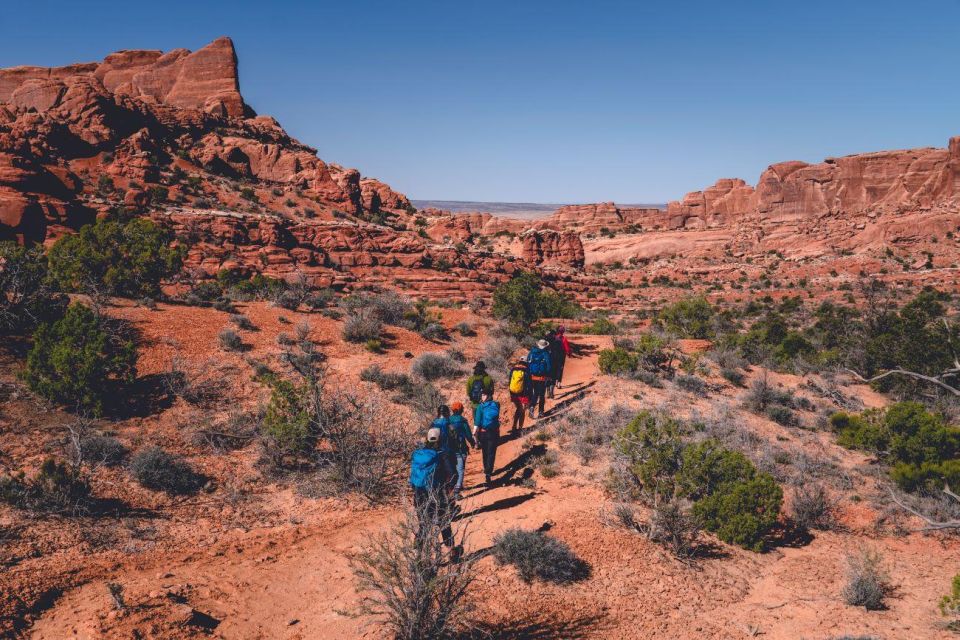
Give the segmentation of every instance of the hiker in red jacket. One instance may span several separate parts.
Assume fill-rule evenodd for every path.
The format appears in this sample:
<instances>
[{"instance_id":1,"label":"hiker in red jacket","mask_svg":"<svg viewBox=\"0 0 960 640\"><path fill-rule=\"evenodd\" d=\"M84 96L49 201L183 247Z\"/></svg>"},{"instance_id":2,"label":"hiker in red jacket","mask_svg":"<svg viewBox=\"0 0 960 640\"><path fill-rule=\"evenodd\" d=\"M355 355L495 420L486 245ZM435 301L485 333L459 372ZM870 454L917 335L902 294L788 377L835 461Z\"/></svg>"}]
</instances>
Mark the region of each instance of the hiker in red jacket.
<instances>
[{"instance_id":1,"label":"hiker in red jacket","mask_svg":"<svg viewBox=\"0 0 960 640\"><path fill-rule=\"evenodd\" d=\"M561 326L555 332L551 332L547 337L549 344L549 348L551 364L551 373L547 388L549 398L554 398L554 394L555 388L562 388L561 382L563 375L566 357L571 354L571 349L570 344L565 335L565 327Z\"/></svg>"}]
</instances>

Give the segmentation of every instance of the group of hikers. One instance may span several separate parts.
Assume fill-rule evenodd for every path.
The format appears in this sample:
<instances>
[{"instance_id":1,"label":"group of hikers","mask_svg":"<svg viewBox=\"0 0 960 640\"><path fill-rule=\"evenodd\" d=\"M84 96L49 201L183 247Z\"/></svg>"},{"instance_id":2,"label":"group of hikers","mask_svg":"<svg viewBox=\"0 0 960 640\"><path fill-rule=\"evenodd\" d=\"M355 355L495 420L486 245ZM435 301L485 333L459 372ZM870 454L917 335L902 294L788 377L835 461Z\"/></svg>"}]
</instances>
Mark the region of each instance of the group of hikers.
<instances>
[{"instance_id":1,"label":"group of hikers","mask_svg":"<svg viewBox=\"0 0 960 640\"><path fill-rule=\"evenodd\" d=\"M465 405L459 401L439 406L424 440L412 454L410 480L414 495L414 506L420 522L421 536L431 523L440 525L443 543L452 549L456 558L463 550L455 547L450 523L463 489L467 457L471 447L480 450L486 488L492 487L497 447L500 443L500 405L494 398L495 383L483 361L478 361L466 383L466 395L472 409L473 428L464 415ZM555 390L561 388L565 363L572 350L563 326L547 333L525 356L520 356L510 367L508 389L514 409L511 434L523 429L526 416L540 418L544 415L545 399L555 397Z\"/></svg>"}]
</instances>

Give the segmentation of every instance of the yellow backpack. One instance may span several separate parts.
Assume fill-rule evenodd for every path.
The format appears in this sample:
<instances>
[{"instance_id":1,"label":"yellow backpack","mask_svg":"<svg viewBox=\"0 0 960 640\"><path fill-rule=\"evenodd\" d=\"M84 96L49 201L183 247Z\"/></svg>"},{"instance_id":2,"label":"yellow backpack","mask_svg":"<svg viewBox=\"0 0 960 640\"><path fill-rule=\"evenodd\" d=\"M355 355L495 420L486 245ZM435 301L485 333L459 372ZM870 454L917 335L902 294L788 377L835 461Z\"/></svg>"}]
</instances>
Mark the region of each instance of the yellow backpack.
<instances>
[{"instance_id":1,"label":"yellow backpack","mask_svg":"<svg viewBox=\"0 0 960 640\"><path fill-rule=\"evenodd\" d=\"M514 394L520 394L523 392L526 372L526 369L520 368L512 369L509 386L509 391Z\"/></svg>"}]
</instances>

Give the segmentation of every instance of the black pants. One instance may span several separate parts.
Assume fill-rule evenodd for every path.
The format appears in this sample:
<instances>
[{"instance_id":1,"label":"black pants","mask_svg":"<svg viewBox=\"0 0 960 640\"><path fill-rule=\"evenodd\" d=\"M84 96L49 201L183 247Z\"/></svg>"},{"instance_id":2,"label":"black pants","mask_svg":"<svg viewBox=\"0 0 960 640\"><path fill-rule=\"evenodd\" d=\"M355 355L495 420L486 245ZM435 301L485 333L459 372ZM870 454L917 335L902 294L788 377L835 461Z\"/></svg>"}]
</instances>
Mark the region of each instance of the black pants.
<instances>
[{"instance_id":1,"label":"black pants","mask_svg":"<svg viewBox=\"0 0 960 640\"><path fill-rule=\"evenodd\" d=\"M424 489L415 489L414 494L414 504L417 514L419 525L417 536L419 544L423 544L424 540L436 527L440 527L440 532L443 544L449 547L453 546L454 540L451 525L450 503L446 493L443 489L435 489L431 491Z\"/></svg>"},{"instance_id":2,"label":"black pants","mask_svg":"<svg viewBox=\"0 0 960 640\"><path fill-rule=\"evenodd\" d=\"M493 474L495 467L496 452L499 442L499 434L497 430L479 430L476 435L477 440L481 448L482 454L482 461L485 476L489 477Z\"/></svg>"},{"instance_id":3,"label":"black pants","mask_svg":"<svg viewBox=\"0 0 960 640\"><path fill-rule=\"evenodd\" d=\"M546 379L544 380L531 380L531 387L532 391L530 401L529 410L532 418L535 409L537 404L541 415L544 411L547 381Z\"/></svg>"},{"instance_id":4,"label":"black pants","mask_svg":"<svg viewBox=\"0 0 960 640\"><path fill-rule=\"evenodd\" d=\"M523 428L525 419L525 413L526 409L524 404L521 401L521 396L511 394L511 400L515 408L512 425L512 429L514 430Z\"/></svg>"}]
</instances>

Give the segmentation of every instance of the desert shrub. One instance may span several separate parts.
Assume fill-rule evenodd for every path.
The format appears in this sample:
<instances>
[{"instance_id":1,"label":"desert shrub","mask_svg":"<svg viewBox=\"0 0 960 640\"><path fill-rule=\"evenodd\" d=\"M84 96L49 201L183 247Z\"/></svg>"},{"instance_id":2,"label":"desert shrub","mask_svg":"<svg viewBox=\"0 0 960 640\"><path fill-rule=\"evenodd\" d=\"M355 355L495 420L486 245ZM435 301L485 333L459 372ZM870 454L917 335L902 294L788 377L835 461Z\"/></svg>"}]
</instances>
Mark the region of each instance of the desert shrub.
<instances>
[{"instance_id":1,"label":"desert shrub","mask_svg":"<svg viewBox=\"0 0 960 640\"><path fill-rule=\"evenodd\" d=\"M475 331L471 324L467 322L459 322L454 326L454 330L464 337L468 337L476 335Z\"/></svg>"},{"instance_id":2,"label":"desert shrub","mask_svg":"<svg viewBox=\"0 0 960 640\"><path fill-rule=\"evenodd\" d=\"M342 334L344 339L350 342L359 343L363 343L369 340L381 339L383 332L383 324L381 320L371 313L356 312L352 312L347 315L343 325Z\"/></svg>"},{"instance_id":3,"label":"desert shrub","mask_svg":"<svg viewBox=\"0 0 960 640\"><path fill-rule=\"evenodd\" d=\"M162 491L170 495L190 495L196 493L205 484L206 480L202 475L198 473L182 458L157 446L152 446L136 453L130 461L130 471L139 484L151 490Z\"/></svg>"},{"instance_id":4,"label":"desert shrub","mask_svg":"<svg viewBox=\"0 0 960 640\"><path fill-rule=\"evenodd\" d=\"M740 452L724 448L717 440L708 439L687 447L683 450L681 464L682 472L679 478L682 494L694 500L721 492L725 487L739 482L753 479L756 475L757 471L753 463Z\"/></svg>"},{"instance_id":5,"label":"desert shrub","mask_svg":"<svg viewBox=\"0 0 960 640\"><path fill-rule=\"evenodd\" d=\"M767 417L778 424L785 426L796 426L798 422L795 414L790 408L780 405L772 405L767 408L766 413Z\"/></svg>"},{"instance_id":6,"label":"desert shrub","mask_svg":"<svg viewBox=\"0 0 960 640\"><path fill-rule=\"evenodd\" d=\"M252 412L246 410L234 409L224 418L211 423L207 422L195 428L192 439L197 444L215 452L231 451L244 448L253 440L257 433L257 429L262 420L263 410Z\"/></svg>"},{"instance_id":7,"label":"desert shrub","mask_svg":"<svg viewBox=\"0 0 960 640\"><path fill-rule=\"evenodd\" d=\"M881 411L869 410L859 414L836 413L830 419L831 426L837 434L837 442L845 447L864 450L882 456L892 466L891 477L905 491L936 491L945 484L960 485L960 428L945 424L943 418L927 410L922 404L913 402L898 402Z\"/></svg>"},{"instance_id":8,"label":"desert shrub","mask_svg":"<svg viewBox=\"0 0 960 640\"><path fill-rule=\"evenodd\" d=\"M383 353L384 349L384 346L382 341L378 339L373 339L365 341L364 345L365 350L371 353L378 354Z\"/></svg>"},{"instance_id":9,"label":"desert shrub","mask_svg":"<svg viewBox=\"0 0 960 640\"><path fill-rule=\"evenodd\" d=\"M83 227L78 234L63 235L50 249L48 256L50 280L64 291L101 291L107 294L131 298L160 295L160 282L180 270L185 252L182 247L170 247L174 235L147 218L135 218L127 222L107 219Z\"/></svg>"},{"instance_id":10,"label":"desert shrub","mask_svg":"<svg viewBox=\"0 0 960 640\"><path fill-rule=\"evenodd\" d=\"M704 297L691 297L677 302L662 309L658 316L659 321L671 332L681 337L688 338L709 338L712 334L712 322L714 311L709 302Z\"/></svg>"},{"instance_id":11,"label":"desert shrub","mask_svg":"<svg viewBox=\"0 0 960 640\"><path fill-rule=\"evenodd\" d=\"M449 339L449 335L441 323L431 322L422 328L418 333L425 339L435 342L441 342Z\"/></svg>"},{"instance_id":12,"label":"desert shrub","mask_svg":"<svg viewBox=\"0 0 960 640\"><path fill-rule=\"evenodd\" d=\"M559 318L574 318L580 310L576 303L553 291L544 289L544 285L538 276L529 272L519 272L508 281L499 285L493 293L493 316L508 322L516 333L525 333L539 320L546 317Z\"/></svg>"},{"instance_id":13,"label":"desert shrub","mask_svg":"<svg viewBox=\"0 0 960 640\"><path fill-rule=\"evenodd\" d=\"M852 555L847 557L847 580L842 592L843 599L848 605L862 607L868 610L880 610L885 608L885 600L891 589L889 578L883 566L883 558L878 552L864 551L858 555Z\"/></svg>"},{"instance_id":14,"label":"desert shrub","mask_svg":"<svg viewBox=\"0 0 960 640\"><path fill-rule=\"evenodd\" d=\"M81 460L87 464L112 467L121 465L128 453L128 449L116 438L111 436L94 434L83 437L71 442L72 453L76 460Z\"/></svg>"},{"instance_id":15,"label":"desert shrub","mask_svg":"<svg viewBox=\"0 0 960 640\"><path fill-rule=\"evenodd\" d=\"M596 408L588 401L578 409L571 411L557 426L557 431L572 452L578 456L582 464L587 465L596 457L598 448L611 442L615 434L629 422L632 416L630 410L622 405L614 405L605 411Z\"/></svg>"},{"instance_id":16,"label":"desert shrub","mask_svg":"<svg viewBox=\"0 0 960 640\"><path fill-rule=\"evenodd\" d=\"M520 344L513 336L498 336L487 343L484 349L483 360L487 366L488 371L496 372L501 371L506 371L514 353L520 348Z\"/></svg>"},{"instance_id":17,"label":"desert shrub","mask_svg":"<svg viewBox=\"0 0 960 640\"><path fill-rule=\"evenodd\" d=\"M275 380L272 386L271 397L261 424L260 434L266 455L275 467L294 467L304 456L312 452L316 444L317 435L312 419L307 390L299 387L286 380Z\"/></svg>"},{"instance_id":18,"label":"desert shrub","mask_svg":"<svg viewBox=\"0 0 960 640\"><path fill-rule=\"evenodd\" d=\"M745 405L752 411L759 413L765 413L770 406L778 405L789 408L794 405L794 399L792 394L777 389L770 383L766 373L753 381L748 391L745 395Z\"/></svg>"},{"instance_id":19,"label":"desert shrub","mask_svg":"<svg viewBox=\"0 0 960 640\"><path fill-rule=\"evenodd\" d=\"M208 280L199 283L192 287L190 291L193 295L203 301L215 301L223 295L223 290L221 286L218 282L212 280ZM223 302L230 306L230 301L223 298Z\"/></svg>"},{"instance_id":20,"label":"desert shrub","mask_svg":"<svg viewBox=\"0 0 960 640\"><path fill-rule=\"evenodd\" d=\"M960 616L960 574L956 574L951 581L951 590L950 594L943 596L940 601L938 606L942 615L954 617Z\"/></svg>"},{"instance_id":21,"label":"desert shrub","mask_svg":"<svg viewBox=\"0 0 960 640\"><path fill-rule=\"evenodd\" d=\"M284 332L282 332L277 334L276 340L278 345L285 346L290 346L295 344L295 341L292 336Z\"/></svg>"},{"instance_id":22,"label":"desert shrub","mask_svg":"<svg viewBox=\"0 0 960 640\"><path fill-rule=\"evenodd\" d=\"M41 247L27 248L21 247L12 242L0 242L0 335L31 332L41 323L54 321L62 315L66 307L67 301L66 297L55 292L47 285L47 262Z\"/></svg>"},{"instance_id":23,"label":"desert shrub","mask_svg":"<svg viewBox=\"0 0 960 640\"><path fill-rule=\"evenodd\" d=\"M758 473L753 479L725 485L722 489L697 501L693 507L693 512L706 529L714 533L723 541L756 551L761 551L764 546L764 536L776 525L782 501L782 491L770 474Z\"/></svg>"},{"instance_id":24,"label":"desert shrub","mask_svg":"<svg viewBox=\"0 0 960 640\"><path fill-rule=\"evenodd\" d=\"M233 329L225 328L218 335L218 342L221 348L227 351L242 351L244 347L241 337Z\"/></svg>"},{"instance_id":25,"label":"desert shrub","mask_svg":"<svg viewBox=\"0 0 960 640\"><path fill-rule=\"evenodd\" d=\"M700 529L697 519L691 515L688 507L680 500L674 499L657 505L652 509L647 534L649 539L666 547L675 557L683 559L690 558L696 553Z\"/></svg>"},{"instance_id":26,"label":"desert shrub","mask_svg":"<svg viewBox=\"0 0 960 640\"><path fill-rule=\"evenodd\" d=\"M395 326L411 326L408 321L411 315L416 313L415 308L410 299L393 291L386 291L376 294L362 293L349 296L341 300L341 305L348 315L370 316L378 320L383 324Z\"/></svg>"},{"instance_id":27,"label":"desert shrub","mask_svg":"<svg viewBox=\"0 0 960 640\"><path fill-rule=\"evenodd\" d=\"M656 371L670 367L671 356L666 351L667 342L660 337L649 334L641 334L635 341L632 350L638 359L638 365L649 371Z\"/></svg>"},{"instance_id":28,"label":"desert shrub","mask_svg":"<svg viewBox=\"0 0 960 640\"><path fill-rule=\"evenodd\" d=\"M709 394L709 389L705 381L700 377L693 375L678 375L674 382L680 389L699 396L705 396Z\"/></svg>"},{"instance_id":29,"label":"desert shrub","mask_svg":"<svg viewBox=\"0 0 960 640\"><path fill-rule=\"evenodd\" d=\"M375 383L378 387L384 390L398 390L396 389L408 390L412 388L414 384L412 380L407 374L398 372L386 372L378 365L372 365L362 370L360 374L361 380Z\"/></svg>"},{"instance_id":30,"label":"desert shrub","mask_svg":"<svg viewBox=\"0 0 960 640\"><path fill-rule=\"evenodd\" d=\"M424 380L431 381L459 376L462 372L456 361L447 354L439 353L425 353L415 359L412 365L411 370L414 375Z\"/></svg>"},{"instance_id":31,"label":"desert shrub","mask_svg":"<svg viewBox=\"0 0 960 640\"><path fill-rule=\"evenodd\" d=\"M589 578L591 567L576 555L564 542L539 531L529 531L517 528L510 528L496 535L493 541L493 557L498 565L513 565L524 582L530 583L535 579L560 584L564 584Z\"/></svg>"},{"instance_id":32,"label":"desert shrub","mask_svg":"<svg viewBox=\"0 0 960 640\"><path fill-rule=\"evenodd\" d=\"M313 377L308 377L300 384L276 380L261 426L261 435L266 460L276 471L293 468L315 469L325 477L324 485L336 490L357 491L374 500L389 495L403 467L403 456L408 453L411 442L410 430L378 393L359 396L344 388L327 387L321 370Z\"/></svg>"},{"instance_id":33,"label":"desert shrub","mask_svg":"<svg viewBox=\"0 0 960 640\"><path fill-rule=\"evenodd\" d=\"M452 513L420 520L413 509L408 509L405 516L389 533L376 535L351 564L361 592L363 612L382 618L395 640L428 640L453 637L466 626L465 621L473 607L467 591L474 578L475 558L471 555L451 563L440 539L440 533L445 526L452 525ZM462 530L454 532L456 547L461 551L464 541Z\"/></svg>"},{"instance_id":34,"label":"desert shrub","mask_svg":"<svg viewBox=\"0 0 960 640\"><path fill-rule=\"evenodd\" d=\"M737 369L727 368L722 368L720 372L722 377L735 386L742 387L745 379L745 376L743 372Z\"/></svg>"},{"instance_id":35,"label":"desert shrub","mask_svg":"<svg viewBox=\"0 0 960 640\"><path fill-rule=\"evenodd\" d=\"M587 334L598 335L614 335L619 332L619 327L606 316L604 315L600 315L589 324L583 327L582 332Z\"/></svg>"},{"instance_id":36,"label":"desert shrub","mask_svg":"<svg viewBox=\"0 0 960 640\"><path fill-rule=\"evenodd\" d=\"M610 375L627 375L636 370L639 364L638 358L632 353L623 349L617 348L612 349L604 349L599 352L598 365L602 373Z\"/></svg>"},{"instance_id":37,"label":"desert shrub","mask_svg":"<svg viewBox=\"0 0 960 640\"><path fill-rule=\"evenodd\" d=\"M90 497L90 487L79 471L53 458L46 458L35 475L28 480L23 473L12 476L0 476L0 500L20 509L41 513L54 513L67 515L80 514L86 510Z\"/></svg>"},{"instance_id":38,"label":"desert shrub","mask_svg":"<svg viewBox=\"0 0 960 640\"><path fill-rule=\"evenodd\" d=\"M835 517L836 502L832 499L824 486L817 484L802 484L797 489L792 502L791 517L792 521L804 529L830 530L836 525Z\"/></svg>"},{"instance_id":39,"label":"desert shrub","mask_svg":"<svg viewBox=\"0 0 960 640\"><path fill-rule=\"evenodd\" d=\"M684 447L682 439L686 429L681 423L665 415L642 411L628 424L617 432L613 442L615 451L621 456L623 465L632 480L639 495L647 504L657 504L677 494L679 473Z\"/></svg>"},{"instance_id":40,"label":"desert shrub","mask_svg":"<svg viewBox=\"0 0 960 640\"><path fill-rule=\"evenodd\" d=\"M247 316L240 314L233 314L230 318L231 322L236 325L238 329L250 331L254 331L258 328L251 322Z\"/></svg>"},{"instance_id":41,"label":"desert shrub","mask_svg":"<svg viewBox=\"0 0 960 640\"><path fill-rule=\"evenodd\" d=\"M33 346L29 353L23 378L32 390L48 400L97 416L102 414L105 400L118 385L132 383L136 376L136 349L132 342L123 339L110 330L103 320L83 304L75 304L68 308L63 317L55 322L40 325L35 333Z\"/></svg>"}]
</instances>

